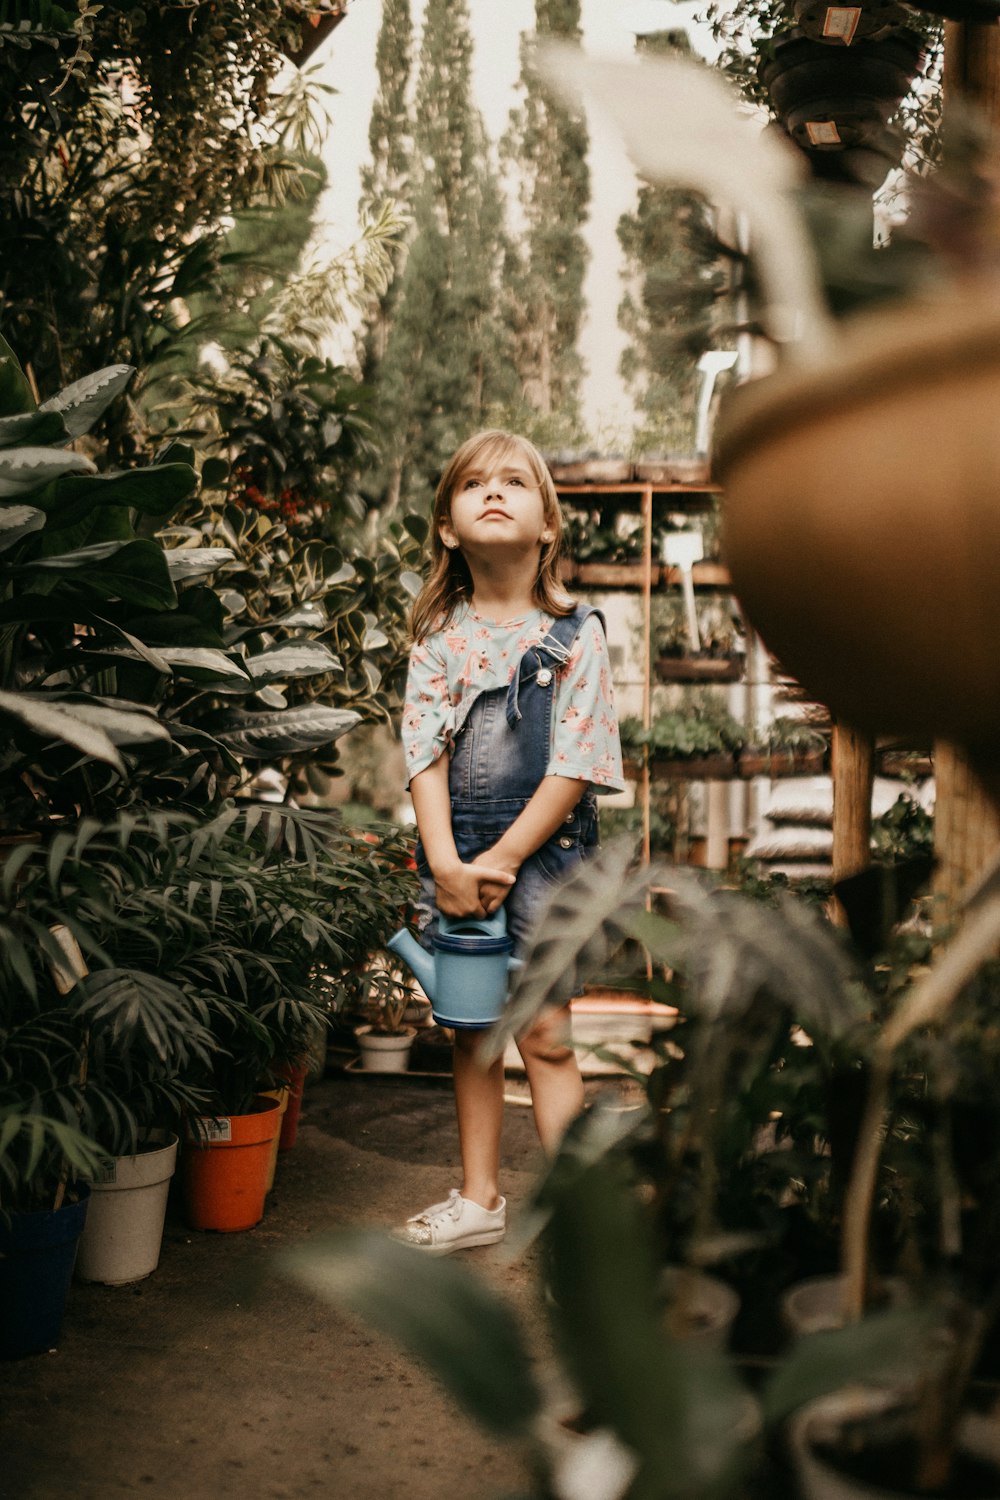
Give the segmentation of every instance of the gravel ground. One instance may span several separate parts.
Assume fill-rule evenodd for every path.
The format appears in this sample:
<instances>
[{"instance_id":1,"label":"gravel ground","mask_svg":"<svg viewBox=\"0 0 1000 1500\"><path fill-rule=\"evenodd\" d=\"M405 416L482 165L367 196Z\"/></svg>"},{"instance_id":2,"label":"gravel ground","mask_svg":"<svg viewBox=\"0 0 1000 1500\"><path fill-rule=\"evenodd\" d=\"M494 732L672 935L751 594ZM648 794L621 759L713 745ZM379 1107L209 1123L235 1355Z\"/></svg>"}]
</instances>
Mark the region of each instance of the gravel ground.
<instances>
[{"instance_id":1,"label":"gravel ground","mask_svg":"<svg viewBox=\"0 0 1000 1500\"><path fill-rule=\"evenodd\" d=\"M294 1500L318 1495L386 1500L441 1500L441 1496L523 1494L528 1486L521 1456L472 1425L426 1371L382 1337L327 1307L277 1274L276 1253L339 1225L390 1225L443 1196L458 1180L453 1104L447 1080L431 1084L340 1075L309 1083L297 1146L281 1160L265 1218L254 1230L232 1235L189 1231L171 1203L160 1267L150 1279L126 1288L73 1285L58 1351L0 1365L0 1497L7 1500L113 1500L143 1496L155 1500ZM537 1359L547 1361L547 1330L532 1250L515 1263L497 1245L463 1255L515 1308ZM529 1109L511 1104L506 1112L504 1188L513 1211L525 1198L540 1163Z\"/></svg>"}]
</instances>

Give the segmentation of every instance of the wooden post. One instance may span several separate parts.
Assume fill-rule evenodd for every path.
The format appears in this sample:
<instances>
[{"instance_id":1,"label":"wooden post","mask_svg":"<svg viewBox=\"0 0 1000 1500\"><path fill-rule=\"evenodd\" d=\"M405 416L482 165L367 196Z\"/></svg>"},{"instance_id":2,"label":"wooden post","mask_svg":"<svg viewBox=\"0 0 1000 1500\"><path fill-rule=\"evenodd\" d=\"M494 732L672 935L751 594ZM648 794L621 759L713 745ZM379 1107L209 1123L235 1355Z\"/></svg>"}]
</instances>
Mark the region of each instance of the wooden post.
<instances>
[{"instance_id":1,"label":"wooden post","mask_svg":"<svg viewBox=\"0 0 1000 1500\"><path fill-rule=\"evenodd\" d=\"M938 919L946 922L955 911L963 895L1000 853L1000 816L993 786L989 786L960 748L940 741L935 747L936 807L935 816L935 852L938 862L932 890L939 903ZM944 118L946 133L950 115L957 110L973 111L996 145L1000 137L1000 26L947 22L945 27Z\"/></svg>"},{"instance_id":2,"label":"wooden post","mask_svg":"<svg viewBox=\"0 0 1000 1500\"><path fill-rule=\"evenodd\" d=\"M832 874L835 882L866 869L871 861L871 807L874 770L874 741L871 735L860 732L842 723L834 723L832 738L833 826ZM838 925L844 925L846 918L839 904L834 901L832 915Z\"/></svg>"}]
</instances>

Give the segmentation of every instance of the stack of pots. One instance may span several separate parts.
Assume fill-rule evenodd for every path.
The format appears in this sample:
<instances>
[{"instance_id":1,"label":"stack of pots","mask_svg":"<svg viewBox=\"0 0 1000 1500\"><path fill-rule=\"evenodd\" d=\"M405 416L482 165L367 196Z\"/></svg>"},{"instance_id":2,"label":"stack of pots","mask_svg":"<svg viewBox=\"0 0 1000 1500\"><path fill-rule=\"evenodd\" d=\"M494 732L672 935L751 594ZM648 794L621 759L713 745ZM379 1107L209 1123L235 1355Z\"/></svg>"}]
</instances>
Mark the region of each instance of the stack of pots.
<instances>
[{"instance_id":1,"label":"stack of pots","mask_svg":"<svg viewBox=\"0 0 1000 1500\"><path fill-rule=\"evenodd\" d=\"M886 24L901 8L883 4L872 7L868 32L856 31L851 38L822 32L830 17L849 13L843 8L814 4L812 0L803 0L797 11L810 30L799 29L775 40L771 54L760 63L760 78L776 115L789 136L805 153L816 176L858 183L874 191L902 157L902 138L889 124L925 63L925 51L922 36L904 26ZM850 14L868 15L868 8L852 7Z\"/></svg>"}]
</instances>

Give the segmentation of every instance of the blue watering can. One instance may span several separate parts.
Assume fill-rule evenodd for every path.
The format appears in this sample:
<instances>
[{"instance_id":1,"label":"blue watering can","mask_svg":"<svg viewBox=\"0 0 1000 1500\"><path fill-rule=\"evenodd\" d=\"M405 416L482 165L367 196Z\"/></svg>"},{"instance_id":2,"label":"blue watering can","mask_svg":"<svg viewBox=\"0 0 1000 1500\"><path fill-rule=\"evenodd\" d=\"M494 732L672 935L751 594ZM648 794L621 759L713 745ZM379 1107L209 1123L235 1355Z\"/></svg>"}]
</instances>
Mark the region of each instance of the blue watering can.
<instances>
[{"instance_id":1,"label":"blue watering can","mask_svg":"<svg viewBox=\"0 0 1000 1500\"><path fill-rule=\"evenodd\" d=\"M390 937L386 946L406 963L431 1001L433 1019L440 1025L455 1028L486 1028L498 1021L507 999L509 972L522 968L522 961L512 956L513 941L507 933L505 908L501 906L489 919L439 917L437 930L432 939L433 953L428 953L405 928Z\"/></svg>"}]
</instances>

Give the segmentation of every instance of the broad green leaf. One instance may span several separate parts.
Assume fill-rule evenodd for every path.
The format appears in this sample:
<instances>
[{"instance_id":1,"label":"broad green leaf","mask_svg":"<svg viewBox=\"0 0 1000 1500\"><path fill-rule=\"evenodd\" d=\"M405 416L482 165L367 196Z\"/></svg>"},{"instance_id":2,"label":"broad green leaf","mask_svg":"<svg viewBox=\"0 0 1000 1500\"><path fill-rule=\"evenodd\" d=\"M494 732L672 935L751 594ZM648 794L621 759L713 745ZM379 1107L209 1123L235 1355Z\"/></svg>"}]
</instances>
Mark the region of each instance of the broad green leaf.
<instances>
[{"instance_id":1,"label":"broad green leaf","mask_svg":"<svg viewBox=\"0 0 1000 1500\"><path fill-rule=\"evenodd\" d=\"M527 1027L548 1004L561 1003L566 994L579 993L578 986L600 974L627 937L633 918L644 909L650 884L666 884L666 872L655 867L634 869L634 841L624 838L611 842L581 864L555 888L539 919L524 955L525 967L517 973L503 1017L484 1042L484 1056L500 1056L507 1041Z\"/></svg>"},{"instance_id":2,"label":"broad green leaf","mask_svg":"<svg viewBox=\"0 0 1000 1500\"><path fill-rule=\"evenodd\" d=\"M208 458L203 463L201 473L201 484L203 489L212 489L224 487L229 479L230 467L225 460L218 458Z\"/></svg>"},{"instance_id":3,"label":"broad green leaf","mask_svg":"<svg viewBox=\"0 0 1000 1500\"><path fill-rule=\"evenodd\" d=\"M388 646L390 642L389 637L381 630L376 627L370 627L366 632L362 644L363 650L368 651L378 650Z\"/></svg>"},{"instance_id":4,"label":"broad green leaf","mask_svg":"<svg viewBox=\"0 0 1000 1500\"><path fill-rule=\"evenodd\" d=\"M328 623L329 619L326 609L321 603L314 601L307 601L297 606L288 613L277 618L276 623L288 628L307 628L320 629Z\"/></svg>"},{"instance_id":5,"label":"broad green leaf","mask_svg":"<svg viewBox=\"0 0 1000 1500\"><path fill-rule=\"evenodd\" d=\"M0 416L33 412L37 405L29 383L12 348L0 333Z\"/></svg>"},{"instance_id":6,"label":"broad green leaf","mask_svg":"<svg viewBox=\"0 0 1000 1500\"><path fill-rule=\"evenodd\" d=\"M100 506L123 507L156 517L168 515L182 501L195 491L196 473L190 466L175 463L118 472L95 474L82 478L72 475L59 479L39 500L39 504L63 526L79 520Z\"/></svg>"},{"instance_id":7,"label":"broad green leaf","mask_svg":"<svg viewBox=\"0 0 1000 1500\"><path fill-rule=\"evenodd\" d=\"M807 1335L798 1340L765 1387L762 1396L765 1414L770 1423L781 1422L801 1405L856 1382L879 1382L900 1375L911 1376L916 1369L927 1368L933 1357L932 1339L940 1340L948 1321L945 1308L926 1302L919 1307L875 1313L841 1329Z\"/></svg>"},{"instance_id":8,"label":"broad green leaf","mask_svg":"<svg viewBox=\"0 0 1000 1500\"><path fill-rule=\"evenodd\" d=\"M360 722L360 715L352 710L335 709L315 704L310 704L275 712L250 713L238 710L228 710L213 716L204 726L219 742L236 753L252 759L268 759L276 755L297 754L331 744Z\"/></svg>"},{"instance_id":9,"label":"broad green leaf","mask_svg":"<svg viewBox=\"0 0 1000 1500\"><path fill-rule=\"evenodd\" d=\"M309 641L295 641L281 644L247 659L247 665L256 686L264 686L270 683L343 671L339 658L321 643Z\"/></svg>"},{"instance_id":10,"label":"broad green leaf","mask_svg":"<svg viewBox=\"0 0 1000 1500\"><path fill-rule=\"evenodd\" d=\"M105 731L79 717L69 708L52 703L46 696L37 694L0 692L0 714L17 720L34 733L48 740L56 739L66 742L86 755L110 765L121 774L125 775L125 767L111 738Z\"/></svg>"},{"instance_id":11,"label":"broad green leaf","mask_svg":"<svg viewBox=\"0 0 1000 1500\"><path fill-rule=\"evenodd\" d=\"M348 582L354 579L357 575L355 567L349 562L344 562L336 571L327 576L324 580L325 585L329 587Z\"/></svg>"},{"instance_id":12,"label":"broad green leaf","mask_svg":"<svg viewBox=\"0 0 1000 1500\"><path fill-rule=\"evenodd\" d=\"M0 499L25 495L62 475L96 473L96 467L91 460L79 453L45 447L24 446L0 450Z\"/></svg>"},{"instance_id":13,"label":"broad green leaf","mask_svg":"<svg viewBox=\"0 0 1000 1500\"><path fill-rule=\"evenodd\" d=\"M235 560L236 553L227 547L204 547L176 548L168 549L165 555L171 579L182 583L212 574L221 567Z\"/></svg>"},{"instance_id":14,"label":"broad green leaf","mask_svg":"<svg viewBox=\"0 0 1000 1500\"><path fill-rule=\"evenodd\" d=\"M61 700L61 704L79 720L103 730L114 744L130 744L169 741L171 737L169 730L153 713L136 706L126 706L124 700L121 707L108 706L104 703L89 703Z\"/></svg>"},{"instance_id":15,"label":"broad green leaf","mask_svg":"<svg viewBox=\"0 0 1000 1500\"><path fill-rule=\"evenodd\" d=\"M107 407L125 388L134 373L134 367L123 365L113 365L84 377L68 386L39 405L39 411L57 411L62 417L71 436L78 437L89 431Z\"/></svg>"},{"instance_id":16,"label":"broad green leaf","mask_svg":"<svg viewBox=\"0 0 1000 1500\"><path fill-rule=\"evenodd\" d=\"M494 1293L456 1262L430 1258L373 1231L353 1230L311 1242L281 1256L290 1277L325 1301L366 1320L425 1362L466 1410L498 1436L512 1438L528 1435L542 1405L530 1361L514 1316Z\"/></svg>"},{"instance_id":17,"label":"broad green leaf","mask_svg":"<svg viewBox=\"0 0 1000 1500\"><path fill-rule=\"evenodd\" d=\"M0 552L7 550L23 537L44 527L46 519L44 512L33 507L22 505L1 505L0 510Z\"/></svg>"},{"instance_id":18,"label":"broad green leaf","mask_svg":"<svg viewBox=\"0 0 1000 1500\"><path fill-rule=\"evenodd\" d=\"M18 571L53 572L64 574L83 573L82 586L102 598L117 598L148 607L168 607L177 600L166 564L167 553L153 540L140 539L126 542L116 541L99 543L80 548L71 553L42 558L30 564L21 565Z\"/></svg>"},{"instance_id":19,"label":"broad green leaf","mask_svg":"<svg viewBox=\"0 0 1000 1500\"><path fill-rule=\"evenodd\" d=\"M183 678L196 681L211 681L222 679L241 684L248 691L251 685L249 675L238 662L221 651L207 648L189 648L167 646L156 649L155 656L162 664L161 669ZM131 661L148 660L150 653L117 646L89 649L86 654L110 659Z\"/></svg>"},{"instance_id":20,"label":"broad green leaf","mask_svg":"<svg viewBox=\"0 0 1000 1500\"><path fill-rule=\"evenodd\" d=\"M58 413L35 411L0 417L0 449L18 445L30 444L40 446L61 442L68 436L63 419Z\"/></svg>"},{"instance_id":21,"label":"broad green leaf","mask_svg":"<svg viewBox=\"0 0 1000 1500\"><path fill-rule=\"evenodd\" d=\"M403 517L402 523L407 532L421 545L426 539L430 530L430 523L426 517L417 513L409 513Z\"/></svg>"},{"instance_id":22,"label":"broad green leaf","mask_svg":"<svg viewBox=\"0 0 1000 1500\"><path fill-rule=\"evenodd\" d=\"M663 1500L722 1492L725 1482L735 1478L760 1425L753 1404L724 1353L700 1341L671 1338L665 1330L651 1226L620 1167L601 1160L553 1194L556 1203L550 1227L554 1302L552 1319L574 1383L597 1424L610 1427L640 1460L640 1475L630 1494Z\"/></svg>"},{"instance_id":23,"label":"broad green leaf","mask_svg":"<svg viewBox=\"0 0 1000 1500\"><path fill-rule=\"evenodd\" d=\"M419 574L409 570L403 570L399 576L399 581L401 585L411 597L416 598L420 591L423 585L423 580Z\"/></svg>"}]
</instances>

